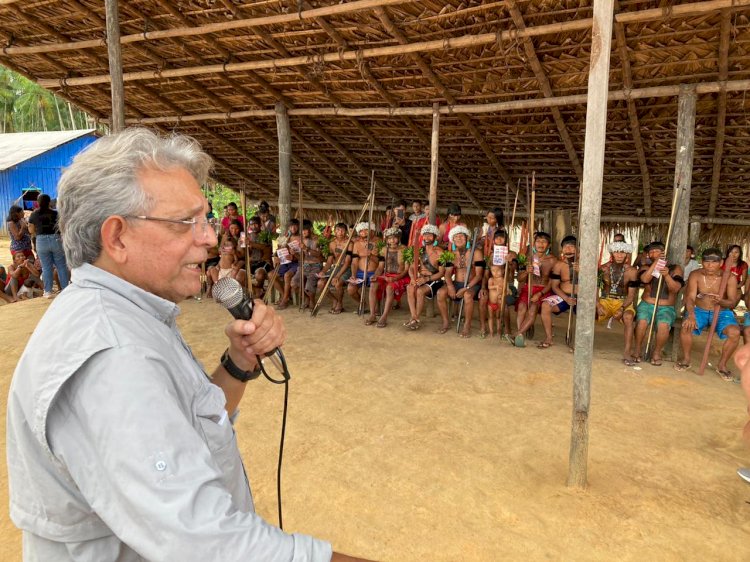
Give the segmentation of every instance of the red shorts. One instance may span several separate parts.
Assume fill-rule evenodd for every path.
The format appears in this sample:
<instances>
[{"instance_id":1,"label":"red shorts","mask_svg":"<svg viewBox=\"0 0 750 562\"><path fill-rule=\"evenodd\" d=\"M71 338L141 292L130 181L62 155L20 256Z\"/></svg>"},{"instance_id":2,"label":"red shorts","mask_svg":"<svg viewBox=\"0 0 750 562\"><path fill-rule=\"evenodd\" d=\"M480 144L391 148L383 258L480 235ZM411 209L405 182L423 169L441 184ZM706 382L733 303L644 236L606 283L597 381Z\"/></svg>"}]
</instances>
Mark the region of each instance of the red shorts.
<instances>
[{"instance_id":1,"label":"red shorts","mask_svg":"<svg viewBox=\"0 0 750 562\"><path fill-rule=\"evenodd\" d=\"M492 302L488 303L489 308L493 311L498 311L499 309L499 304L497 303L490 303Z\"/></svg>"},{"instance_id":2,"label":"red shorts","mask_svg":"<svg viewBox=\"0 0 750 562\"><path fill-rule=\"evenodd\" d=\"M394 296L397 301L401 300L402 295L406 292L406 288L410 282L410 278L408 275L390 284L393 288ZM387 282L397 276L397 274L386 274L382 276L380 276L375 280L378 282L377 297L380 301L385 296L386 292Z\"/></svg>"},{"instance_id":3,"label":"red shorts","mask_svg":"<svg viewBox=\"0 0 750 562\"><path fill-rule=\"evenodd\" d=\"M519 296L515 303L515 310L517 311L520 303L523 302L528 303L528 284L522 284ZM534 285L532 288L532 296L543 291L544 286L538 285ZM539 303L547 295L543 294L540 298Z\"/></svg>"}]
</instances>

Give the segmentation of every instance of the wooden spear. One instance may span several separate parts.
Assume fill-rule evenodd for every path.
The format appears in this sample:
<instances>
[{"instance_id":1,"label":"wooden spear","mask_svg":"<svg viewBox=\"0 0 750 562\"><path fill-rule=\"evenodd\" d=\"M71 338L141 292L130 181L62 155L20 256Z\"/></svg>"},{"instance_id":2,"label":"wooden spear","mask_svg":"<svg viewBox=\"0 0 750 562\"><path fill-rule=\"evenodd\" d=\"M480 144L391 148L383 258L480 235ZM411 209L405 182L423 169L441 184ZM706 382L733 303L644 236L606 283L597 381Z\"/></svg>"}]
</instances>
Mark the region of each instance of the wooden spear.
<instances>
[{"instance_id":1,"label":"wooden spear","mask_svg":"<svg viewBox=\"0 0 750 562\"><path fill-rule=\"evenodd\" d=\"M242 218L242 227L243 229L241 238L244 240L246 283L247 294L252 298L253 297L252 286L252 281L249 251L249 235L247 230L246 195L244 180L241 184L242 193L241 196Z\"/></svg>"},{"instance_id":2,"label":"wooden spear","mask_svg":"<svg viewBox=\"0 0 750 562\"><path fill-rule=\"evenodd\" d=\"M372 234L372 223L373 211L375 199L374 195L375 189L375 173L372 169L371 179L370 200L367 242L366 246L367 254L363 271L363 280L360 292L360 301L358 309L358 315L362 316L364 313L365 289L367 288L367 274L369 266L370 254L370 242Z\"/></svg>"},{"instance_id":3,"label":"wooden spear","mask_svg":"<svg viewBox=\"0 0 750 562\"><path fill-rule=\"evenodd\" d=\"M318 316L317 315L319 308L323 300L326 295L333 278L333 273L335 273L340 265L346 253L346 250L351 242L355 232L354 228L351 228L345 249L339 255L331 270L332 274L328 278L316 303L311 312L312 317ZM371 200L369 195L360 213L355 225L361 222L364 215L367 210Z\"/></svg>"},{"instance_id":4,"label":"wooden spear","mask_svg":"<svg viewBox=\"0 0 750 562\"><path fill-rule=\"evenodd\" d=\"M534 246L534 225L535 203L535 172L532 172L530 214L527 223L529 227L528 229L529 243L529 252L527 256L527 281L528 293L527 298L528 300L526 308L531 309L531 301L533 285L533 268Z\"/></svg>"},{"instance_id":5,"label":"wooden spear","mask_svg":"<svg viewBox=\"0 0 750 562\"><path fill-rule=\"evenodd\" d=\"M674 190L669 224L663 253L666 258L668 254L673 227L682 189L680 186L680 179L678 177ZM651 319L648 329L648 335L644 354L644 358L648 361L651 353L650 346L654 329L654 323L656 319L664 276L664 274L660 274L657 283L657 287L655 301Z\"/></svg>"},{"instance_id":6,"label":"wooden spear","mask_svg":"<svg viewBox=\"0 0 750 562\"><path fill-rule=\"evenodd\" d=\"M697 374L702 376L703 375L708 362L712 339L716 328L721 307L718 303L714 305L712 321L708 333L705 347L702 359ZM731 274L731 269L734 265L734 261L730 256L725 260L724 267L725 267L718 292L720 300L725 293L729 278Z\"/></svg>"},{"instance_id":7,"label":"wooden spear","mask_svg":"<svg viewBox=\"0 0 750 562\"><path fill-rule=\"evenodd\" d=\"M572 305L568 310L568 318L565 342L568 347L572 350L572 329L573 307ZM580 240L576 239L576 255L571 272L572 290L577 300L576 284L577 282L577 276L575 270L575 263L578 262ZM577 211L578 219L578 226L575 233L578 235L580 230L580 213L582 190L579 185L579 202Z\"/></svg>"},{"instance_id":8,"label":"wooden spear","mask_svg":"<svg viewBox=\"0 0 750 562\"><path fill-rule=\"evenodd\" d=\"M506 291L508 284L509 260L507 254L504 268L503 285L501 293L501 298L499 314L501 328L499 334L501 336L499 341L502 342L502 337L505 332L504 315L505 307ZM514 227L518 198L518 194L520 186L520 177L519 179L515 197L514 204L510 226L506 231L506 245L508 249L508 255L510 252L510 233Z\"/></svg>"},{"instance_id":9,"label":"wooden spear","mask_svg":"<svg viewBox=\"0 0 750 562\"><path fill-rule=\"evenodd\" d=\"M298 178L299 205L298 206L300 226L300 246L299 269L299 282L300 286L299 293L299 305L298 310L303 312L304 308L305 293L304 286L305 282L304 275L304 256L306 245L304 238L304 221L302 195L302 183L301 178Z\"/></svg>"}]
</instances>

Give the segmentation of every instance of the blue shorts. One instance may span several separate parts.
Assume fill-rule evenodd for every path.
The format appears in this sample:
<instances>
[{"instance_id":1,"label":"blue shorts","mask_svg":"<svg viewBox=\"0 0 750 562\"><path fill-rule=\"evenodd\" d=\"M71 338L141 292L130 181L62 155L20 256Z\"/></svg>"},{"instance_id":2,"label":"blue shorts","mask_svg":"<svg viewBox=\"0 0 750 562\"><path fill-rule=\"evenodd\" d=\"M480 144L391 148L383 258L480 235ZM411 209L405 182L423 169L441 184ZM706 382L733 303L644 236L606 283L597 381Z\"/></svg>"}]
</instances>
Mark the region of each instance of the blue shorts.
<instances>
[{"instance_id":1,"label":"blue shorts","mask_svg":"<svg viewBox=\"0 0 750 562\"><path fill-rule=\"evenodd\" d=\"M554 315L559 315L569 310L570 309L570 305L558 295L553 293L544 298L541 302L546 302L552 309L557 308L557 311L553 310L552 311ZM577 305L574 305L573 309L573 313L576 314L577 312Z\"/></svg>"},{"instance_id":2,"label":"blue shorts","mask_svg":"<svg viewBox=\"0 0 750 562\"><path fill-rule=\"evenodd\" d=\"M745 327L750 327L750 312L746 312L744 316L744 321L742 326Z\"/></svg>"},{"instance_id":3,"label":"blue shorts","mask_svg":"<svg viewBox=\"0 0 750 562\"><path fill-rule=\"evenodd\" d=\"M281 265L279 269L278 276L283 277L286 273L290 271L296 274L298 267L298 262L292 262L285 264Z\"/></svg>"},{"instance_id":4,"label":"blue shorts","mask_svg":"<svg viewBox=\"0 0 750 562\"><path fill-rule=\"evenodd\" d=\"M373 271L369 271L371 272L367 272L367 278L365 283L365 286L369 287L371 283L372 277L373 276L375 272ZM356 274L356 278L359 279L363 279L364 273L362 270L357 270Z\"/></svg>"},{"instance_id":5,"label":"blue shorts","mask_svg":"<svg viewBox=\"0 0 750 562\"><path fill-rule=\"evenodd\" d=\"M725 328L732 325L738 326L733 311L726 309L720 309L716 327L716 333L721 340L728 338L724 333ZM700 335L703 329L710 327L713 319L713 310L706 310L695 306L694 311L696 322L696 327L693 331L693 335Z\"/></svg>"}]
</instances>

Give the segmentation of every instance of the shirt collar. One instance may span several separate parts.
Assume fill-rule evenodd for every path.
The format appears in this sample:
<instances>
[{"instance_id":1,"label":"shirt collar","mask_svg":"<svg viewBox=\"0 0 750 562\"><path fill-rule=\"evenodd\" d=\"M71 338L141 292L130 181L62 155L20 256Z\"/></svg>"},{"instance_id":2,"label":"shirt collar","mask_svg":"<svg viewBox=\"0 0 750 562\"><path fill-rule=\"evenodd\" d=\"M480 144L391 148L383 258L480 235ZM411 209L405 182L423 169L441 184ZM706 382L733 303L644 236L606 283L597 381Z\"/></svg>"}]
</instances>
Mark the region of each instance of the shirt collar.
<instances>
[{"instance_id":1,"label":"shirt collar","mask_svg":"<svg viewBox=\"0 0 750 562\"><path fill-rule=\"evenodd\" d=\"M91 264L84 264L72 270L72 279L74 284L81 287L100 289L107 289L132 302L137 306L158 320L170 326L174 326L176 317L181 313L179 307L174 303L151 293L117 276Z\"/></svg>"}]
</instances>

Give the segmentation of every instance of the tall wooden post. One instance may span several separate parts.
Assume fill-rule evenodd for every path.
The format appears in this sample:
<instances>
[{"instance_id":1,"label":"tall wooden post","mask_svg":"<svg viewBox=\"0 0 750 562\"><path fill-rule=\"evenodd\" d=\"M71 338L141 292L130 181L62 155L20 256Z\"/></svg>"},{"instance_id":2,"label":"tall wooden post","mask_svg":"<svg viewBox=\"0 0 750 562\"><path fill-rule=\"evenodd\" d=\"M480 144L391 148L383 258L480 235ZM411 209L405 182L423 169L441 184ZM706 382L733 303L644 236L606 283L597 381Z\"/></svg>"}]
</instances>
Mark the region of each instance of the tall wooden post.
<instances>
[{"instance_id":1,"label":"tall wooden post","mask_svg":"<svg viewBox=\"0 0 750 562\"><path fill-rule=\"evenodd\" d=\"M279 180L278 217L282 235L286 234L291 216L291 197L292 175L292 155L291 134L289 118L286 107L280 102L275 105L277 129L279 158Z\"/></svg>"},{"instance_id":2,"label":"tall wooden post","mask_svg":"<svg viewBox=\"0 0 750 562\"><path fill-rule=\"evenodd\" d=\"M430 211L428 220L430 224L436 224L437 210L437 192L438 170L439 134L439 104L435 103L433 106L433 121L431 141L431 167L429 193L429 203Z\"/></svg>"},{"instance_id":3,"label":"tall wooden post","mask_svg":"<svg viewBox=\"0 0 750 562\"><path fill-rule=\"evenodd\" d=\"M674 190L682 190L678 199L667 258L669 263L683 264L686 248L688 244L690 200L695 137L696 89L694 84L680 86L680 93L678 99L678 114L676 143L677 149L675 171ZM681 323L679 317L675 323L672 346L672 359L676 361L681 355L681 347L679 335ZM682 304L682 291L677 296L675 307L679 314Z\"/></svg>"},{"instance_id":4,"label":"tall wooden post","mask_svg":"<svg viewBox=\"0 0 750 562\"><path fill-rule=\"evenodd\" d=\"M125 125L124 108L124 86L120 39L120 33L118 13L118 0L105 0L106 24L106 32L108 51L109 72L111 79L111 103L112 109L110 123L110 133L116 133L124 129Z\"/></svg>"},{"instance_id":5,"label":"tall wooden post","mask_svg":"<svg viewBox=\"0 0 750 562\"><path fill-rule=\"evenodd\" d=\"M603 176L603 166L606 131L609 72L613 18L613 0L594 0L591 55L588 85L585 141L579 234L580 246L580 264L575 343L573 386L573 409L567 485L584 488L587 482L588 424L597 288L598 248Z\"/></svg>"},{"instance_id":6,"label":"tall wooden post","mask_svg":"<svg viewBox=\"0 0 750 562\"><path fill-rule=\"evenodd\" d=\"M699 250L700 239L701 229L701 222L697 221L690 222L689 231L689 235L688 239L690 244L697 253Z\"/></svg>"},{"instance_id":7,"label":"tall wooden post","mask_svg":"<svg viewBox=\"0 0 750 562\"><path fill-rule=\"evenodd\" d=\"M555 209L551 211L550 218L550 223L548 232L551 236L552 240L552 250L555 254L560 251L560 244L565 236L572 234L572 214L570 210L565 210Z\"/></svg>"}]
</instances>

